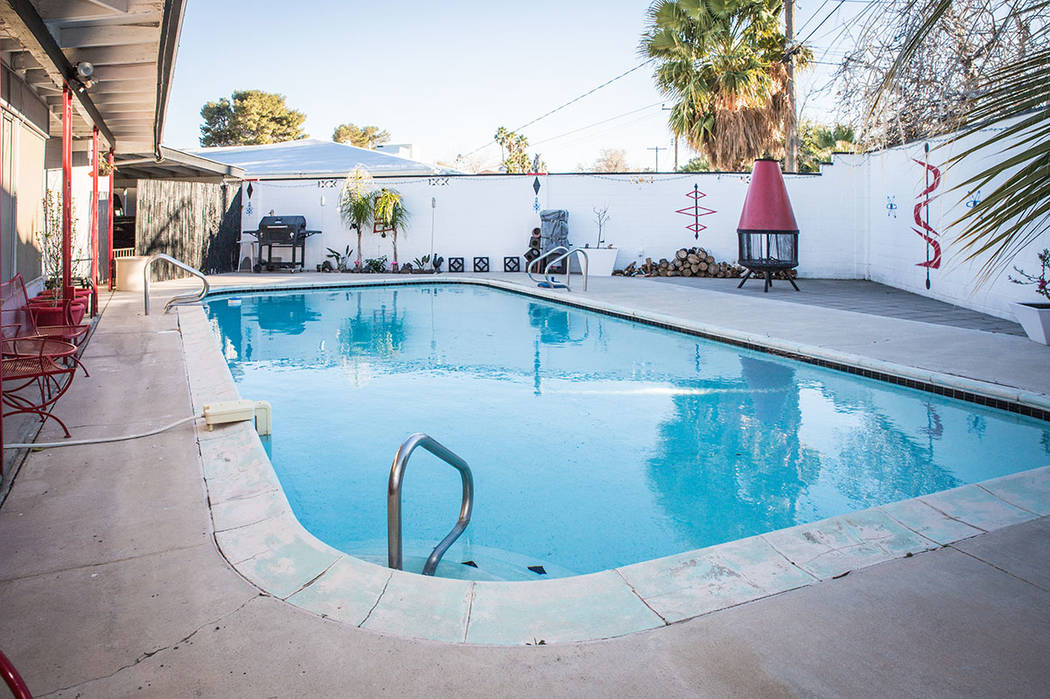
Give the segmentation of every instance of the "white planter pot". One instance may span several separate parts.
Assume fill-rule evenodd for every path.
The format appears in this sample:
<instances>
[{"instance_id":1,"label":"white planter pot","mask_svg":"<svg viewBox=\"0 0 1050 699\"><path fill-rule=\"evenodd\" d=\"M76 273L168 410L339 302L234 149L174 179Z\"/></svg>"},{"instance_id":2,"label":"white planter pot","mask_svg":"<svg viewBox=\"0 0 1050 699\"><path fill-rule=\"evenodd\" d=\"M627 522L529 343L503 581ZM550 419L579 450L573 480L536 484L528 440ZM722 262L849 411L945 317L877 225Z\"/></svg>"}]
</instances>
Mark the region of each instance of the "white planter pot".
<instances>
[{"instance_id":1,"label":"white planter pot","mask_svg":"<svg viewBox=\"0 0 1050 699\"><path fill-rule=\"evenodd\" d=\"M1050 345L1050 303L1038 303L1034 304L1024 303L1013 304L1015 318L1022 326L1030 339L1045 345Z\"/></svg>"},{"instance_id":2,"label":"white planter pot","mask_svg":"<svg viewBox=\"0 0 1050 699\"><path fill-rule=\"evenodd\" d=\"M614 248L584 248L582 251L586 253L589 267L588 272L589 276L611 276L615 266L618 249ZM573 273L582 273L579 266L578 256L573 255L571 270L572 268Z\"/></svg>"}]
</instances>

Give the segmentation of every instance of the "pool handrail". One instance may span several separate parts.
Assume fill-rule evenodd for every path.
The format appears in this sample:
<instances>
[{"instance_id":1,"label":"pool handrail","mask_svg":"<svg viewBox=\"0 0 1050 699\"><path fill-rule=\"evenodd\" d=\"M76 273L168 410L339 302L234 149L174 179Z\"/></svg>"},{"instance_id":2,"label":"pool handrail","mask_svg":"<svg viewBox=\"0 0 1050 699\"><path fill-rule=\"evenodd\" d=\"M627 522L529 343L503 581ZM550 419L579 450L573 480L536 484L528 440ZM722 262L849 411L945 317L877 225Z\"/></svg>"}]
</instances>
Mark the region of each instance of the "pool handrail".
<instances>
[{"instance_id":1,"label":"pool handrail","mask_svg":"<svg viewBox=\"0 0 1050 699\"><path fill-rule=\"evenodd\" d=\"M577 247L569 250L549 263L546 269L549 270L560 262L564 260L566 265L565 270L566 278L564 286L567 291L571 291L570 282L570 268L571 256L575 254L582 255L581 271L583 276L583 291L587 290L589 263L589 258L585 249ZM555 272L545 271L545 281L553 288L558 284L554 279Z\"/></svg>"},{"instance_id":2,"label":"pool handrail","mask_svg":"<svg viewBox=\"0 0 1050 699\"><path fill-rule=\"evenodd\" d=\"M417 447L423 448L459 471L462 483L462 499L460 513L455 526L433 550L427 559L422 571L423 575L433 575L442 556L462 533L470 522L474 498L474 489L472 473L466 461L426 434L416 433L406 439L397 451L392 465L388 483L387 521L388 527L388 568L402 570L403 562L401 504L401 493L405 468L410 457Z\"/></svg>"},{"instance_id":3,"label":"pool handrail","mask_svg":"<svg viewBox=\"0 0 1050 699\"><path fill-rule=\"evenodd\" d=\"M526 273L533 282L539 283L541 282L532 275L532 268L538 265L539 262L543 259L559 252L567 252L569 248L559 245L538 256L526 265Z\"/></svg>"},{"instance_id":4,"label":"pool handrail","mask_svg":"<svg viewBox=\"0 0 1050 699\"><path fill-rule=\"evenodd\" d=\"M144 310L145 315L150 315L150 270L153 263L158 260L164 260L202 280L203 285L202 290L198 293L179 294L169 299L164 308L166 314L172 306L198 302L202 300L210 291L210 285L206 277L203 273L187 264L169 255L162 253L155 253L148 258L143 268Z\"/></svg>"}]
</instances>

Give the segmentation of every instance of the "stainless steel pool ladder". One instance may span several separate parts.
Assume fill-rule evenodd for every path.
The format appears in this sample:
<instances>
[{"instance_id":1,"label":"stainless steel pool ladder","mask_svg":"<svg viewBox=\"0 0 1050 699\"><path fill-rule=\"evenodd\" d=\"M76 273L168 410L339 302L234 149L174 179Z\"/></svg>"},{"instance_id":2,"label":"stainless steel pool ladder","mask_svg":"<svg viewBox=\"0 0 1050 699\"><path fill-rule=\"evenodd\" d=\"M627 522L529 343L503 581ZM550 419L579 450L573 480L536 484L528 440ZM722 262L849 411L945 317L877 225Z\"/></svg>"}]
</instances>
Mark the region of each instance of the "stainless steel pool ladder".
<instances>
[{"instance_id":1,"label":"stainless steel pool ladder","mask_svg":"<svg viewBox=\"0 0 1050 699\"><path fill-rule=\"evenodd\" d=\"M164 260L183 270L188 272L199 278L203 284L201 291L197 293L178 294L167 301L164 309L166 314L172 306L199 302L210 292L210 285L205 275L198 270L171 256L163 253L158 253L150 256L143 267L144 285L144 315L150 315L150 270L153 263L158 260Z\"/></svg>"},{"instance_id":2,"label":"stainless steel pool ladder","mask_svg":"<svg viewBox=\"0 0 1050 699\"><path fill-rule=\"evenodd\" d=\"M557 246L542 254L527 264L526 271L531 280L538 283L541 281L534 277L532 272L533 268L537 267L540 261L552 255L562 252L568 252L568 248L564 246Z\"/></svg>"},{"instance_id":3,"label":"stainless steel pool ladder","mask_svg":"<svg viewBox=\"0 0 1050 699\"><path fill-rule=\"evenodd\" d=\"M566 290L571 291L570 282L570 264L572 255L582 255L581 264L581 269L583 277L583 291L587 290L589 259L585 248L576 248L569 250L549 263L546 268L545 277L545 281L553 287L557 283L554 279L554 273L549 270L554 267L561 261L565 261L565 271L566 279L564 285Z\"/></svg>"},{"instance_id":4,"label":"stainless steel pool ladder","mask_svg":"<svg viewBox=\"0 0 1050 699\"><path fill-rule=\"evenodd\" d=\"M468 464L460 457L426 434L416 433L405 440L395 455L388 483L388 567L401 570L403 565L401 505L401 493L405 468L410 456L417 447L423 448L452 466L459 471L462 482L462 499L459 517L454 527L434 549L427 559L422 572L423 575L433 575L442 556L462 533L470 522L474 497L474 490L472 474Z\"/></svg>"}]
</instances>

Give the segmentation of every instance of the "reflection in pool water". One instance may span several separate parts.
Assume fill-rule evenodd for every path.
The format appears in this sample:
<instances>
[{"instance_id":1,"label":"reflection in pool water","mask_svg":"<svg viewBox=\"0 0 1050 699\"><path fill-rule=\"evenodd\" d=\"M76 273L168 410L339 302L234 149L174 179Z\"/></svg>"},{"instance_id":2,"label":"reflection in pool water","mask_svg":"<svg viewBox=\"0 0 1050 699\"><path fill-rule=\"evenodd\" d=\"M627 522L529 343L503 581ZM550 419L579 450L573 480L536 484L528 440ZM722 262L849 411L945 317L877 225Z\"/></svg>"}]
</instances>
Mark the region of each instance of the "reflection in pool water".
<instances>
[{"instance_id":1,"label":"reflection in pool water","mask_svg":"<svg viewBox=\"0 0 1050 699\"><path fill-rule=\"evenodd\" d=\"M335 547L382 563L385 550L385 488L393 453L410 432L425 431L464 457L475 471L475 519L445 561L473 560L481 567L470 574L514 579L536 577L526 566L542 564L550 575L590 572L658 557L1032 468L1050 463L1050 425L1032 419L573 308L485 288L436 284L250 295L209 300L208 308L242 396L269 400L274 406L273 464L294 510L306 528ZM453 469L420 452L406 474L404 494L406 553L424 554L448 531L459 507L459 480Z\"/></svg>"}]
</instances>

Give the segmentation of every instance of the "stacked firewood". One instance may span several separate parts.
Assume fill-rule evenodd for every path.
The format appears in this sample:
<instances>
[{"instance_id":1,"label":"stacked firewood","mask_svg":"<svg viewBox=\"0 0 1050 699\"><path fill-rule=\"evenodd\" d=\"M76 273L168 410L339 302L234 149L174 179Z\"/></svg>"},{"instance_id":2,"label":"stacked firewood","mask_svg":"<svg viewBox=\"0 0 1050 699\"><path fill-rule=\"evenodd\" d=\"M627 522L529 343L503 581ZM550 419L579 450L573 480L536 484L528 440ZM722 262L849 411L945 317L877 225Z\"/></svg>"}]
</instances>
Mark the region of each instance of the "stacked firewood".
<instances>
[{"instance_id":1,"label":"stacked firewood","mask_svg":"<svg viewBox=\"0 0 1050 699\"><path fill-rule=\"evenodd\" d=\"M670 260L663 258L656 262L647 257L644 263L639 265L633 261L623 269L613 273L616 275L629 276L700 277L733 278L742 276L746 270L740 266L723 261L719 262L702 247L680 248Z\"/></svg>"}]
</instances>

